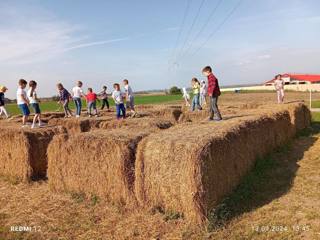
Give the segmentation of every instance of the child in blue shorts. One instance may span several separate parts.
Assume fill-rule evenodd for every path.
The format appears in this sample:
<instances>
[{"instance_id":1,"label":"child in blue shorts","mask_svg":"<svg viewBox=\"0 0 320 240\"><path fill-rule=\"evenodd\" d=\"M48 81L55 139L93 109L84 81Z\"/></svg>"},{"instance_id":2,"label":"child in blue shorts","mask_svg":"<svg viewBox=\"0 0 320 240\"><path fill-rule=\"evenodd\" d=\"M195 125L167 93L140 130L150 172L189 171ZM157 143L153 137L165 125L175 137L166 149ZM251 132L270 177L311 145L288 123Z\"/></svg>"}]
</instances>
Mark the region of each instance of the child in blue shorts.
<instances>
[{"instance_id":1,"label":"child in blue shorts","mask_svg":"<svg viewBox=\"0 0 320 240\"><path fill-rule=\"evenodd\" d=\"M27 121L30 114L30 111L28 105L29 103L25 89L27 85L27 81L23 79L20 79L18 85L19 83L19 86L17 92L17 104L21 111L23 115L22 120L22 127L26 127Z\"/></svg>"},{"instance_id":2,"label":"child in blue shorts","mask_svg":"<svg viewBox=\"0 0 320 240\"><path fill-rule=\"evenodd\" d=\"M35 128L36 124L37 120L38 122L38 126L40 127L44 126L43 125L41 121L41 112L39 102L39 98L38 100L36 91L37 83L37 82L33 80L32 79L29 83L29 89L27 93L28 98L29 102L34 110L35 115L33 119L33 122L31 128Z\"/></svg>"}]
</instances>

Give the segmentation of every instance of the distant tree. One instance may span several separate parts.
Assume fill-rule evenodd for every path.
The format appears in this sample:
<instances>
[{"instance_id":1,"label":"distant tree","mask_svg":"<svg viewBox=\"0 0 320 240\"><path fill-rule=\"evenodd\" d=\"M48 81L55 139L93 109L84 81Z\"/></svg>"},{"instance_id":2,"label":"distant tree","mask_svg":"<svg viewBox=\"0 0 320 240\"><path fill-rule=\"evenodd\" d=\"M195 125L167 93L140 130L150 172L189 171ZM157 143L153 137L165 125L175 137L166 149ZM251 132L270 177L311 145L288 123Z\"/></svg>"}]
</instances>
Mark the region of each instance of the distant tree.
<instances>
[{"instance_id":1,"label":"distant tree","mask_svg":"<svg viewBox=\"0 0 320 240\"><path fill-rule=\"evenodd\" d=\"M181 94L181 89L180 89L176 86L174 86L170 88L169 91L170 94L173 95Z\"/></svg>"}]
</instances>

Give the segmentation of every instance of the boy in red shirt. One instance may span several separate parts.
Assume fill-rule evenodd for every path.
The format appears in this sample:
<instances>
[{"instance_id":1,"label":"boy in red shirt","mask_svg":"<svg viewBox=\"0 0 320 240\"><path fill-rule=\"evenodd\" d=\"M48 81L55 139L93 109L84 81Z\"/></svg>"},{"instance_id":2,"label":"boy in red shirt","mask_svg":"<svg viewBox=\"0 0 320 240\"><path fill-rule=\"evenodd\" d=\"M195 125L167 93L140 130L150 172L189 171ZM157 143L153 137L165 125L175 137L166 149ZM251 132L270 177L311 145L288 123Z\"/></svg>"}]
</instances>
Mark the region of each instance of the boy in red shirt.
<instances>
[{"instance_id":1,"label":"boy in red shirt","mask_svg":"<svg viewBox=\"0 0 320 240\"><path fill-rule=\"evenodd\" d=\"M92 88L88 88L88 92L86 96L87 104L88 111L89 117L92 117L92 109L94 110L94 114L97 118L98 114L98 112L96 107L97 95L95 92L94 94Z\"/></svg>"},{"instance_id":2,"label":"boy in red shirt","mask_svg":"<svg viewBox=\"0 0 320 240\"><path fill-rule=\"evenodd\" d=\"M218 79L214 76L212 72L212 68L210 66L206 66L202 71L203 75L205 75L208 79L208 86L207 90L210 100L210 104L209 113L210 111L209 121L213 121L211 120L217 121L221 121L222 119L217 103L218 103L218 98L221 94L219 86ZM216 118L213 117L216 115Z\"/></svg>"}]
</instances>

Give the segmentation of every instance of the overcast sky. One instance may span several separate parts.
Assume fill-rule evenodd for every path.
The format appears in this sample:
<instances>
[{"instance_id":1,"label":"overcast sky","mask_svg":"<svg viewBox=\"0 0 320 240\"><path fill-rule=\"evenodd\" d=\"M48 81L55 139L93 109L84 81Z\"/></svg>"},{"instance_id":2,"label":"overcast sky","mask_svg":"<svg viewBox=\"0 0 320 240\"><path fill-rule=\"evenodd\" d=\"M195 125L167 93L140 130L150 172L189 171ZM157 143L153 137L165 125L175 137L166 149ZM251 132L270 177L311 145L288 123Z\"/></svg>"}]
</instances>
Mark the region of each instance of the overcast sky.
<instances>
[{"instance_id":1,"label":"overcast sky","mask_svg":"<svg viewBox=\"0 0 320 240\"><path fill-rule=\"evenodd\" d=\"M10 90L7 96L11 97L15 96L17 81L21 78L37 80L40 96L51 96L56 94L55 84L62 81L67 88L71 88L76 80L83 80L85 88L92 87L97 90L105 83L111 88L112 83L128 78L134 90L161 89L176 85L180 87L189 86L191 77L201 77L201 68L206 65L212 65L221 85L246 84L263 82L270 79L277 73L291 72L300 73L319 73L320 53L319 41L320 37L320 1L314 0L216 0L139 0L90 0L50 0L0 0L0 85L7 85Z\"/></svg>"}]
</instances>

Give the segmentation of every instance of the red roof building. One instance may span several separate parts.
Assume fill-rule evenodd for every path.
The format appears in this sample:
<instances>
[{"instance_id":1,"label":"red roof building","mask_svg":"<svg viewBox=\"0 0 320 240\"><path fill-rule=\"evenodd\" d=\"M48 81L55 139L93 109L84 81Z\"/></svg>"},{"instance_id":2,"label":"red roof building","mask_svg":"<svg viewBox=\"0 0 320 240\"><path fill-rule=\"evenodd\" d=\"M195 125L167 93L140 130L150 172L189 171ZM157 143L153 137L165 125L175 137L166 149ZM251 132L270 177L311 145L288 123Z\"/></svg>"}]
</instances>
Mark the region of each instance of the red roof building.
<instances>
[{"instance_id":1,"label":"red roof building","mask_svg":"<svg viewBox=\"0 0 320 240\"><path fill-rule=\"evenodd\" d=\"M283 80L285 80L285 83L288 84L297 84L316 83L320 83L320 75L302 74L296 74L284 73L286 74L281 74ZM268 81L263 85L273 85L274 79Z\"/></svg>"}]
</instances>

